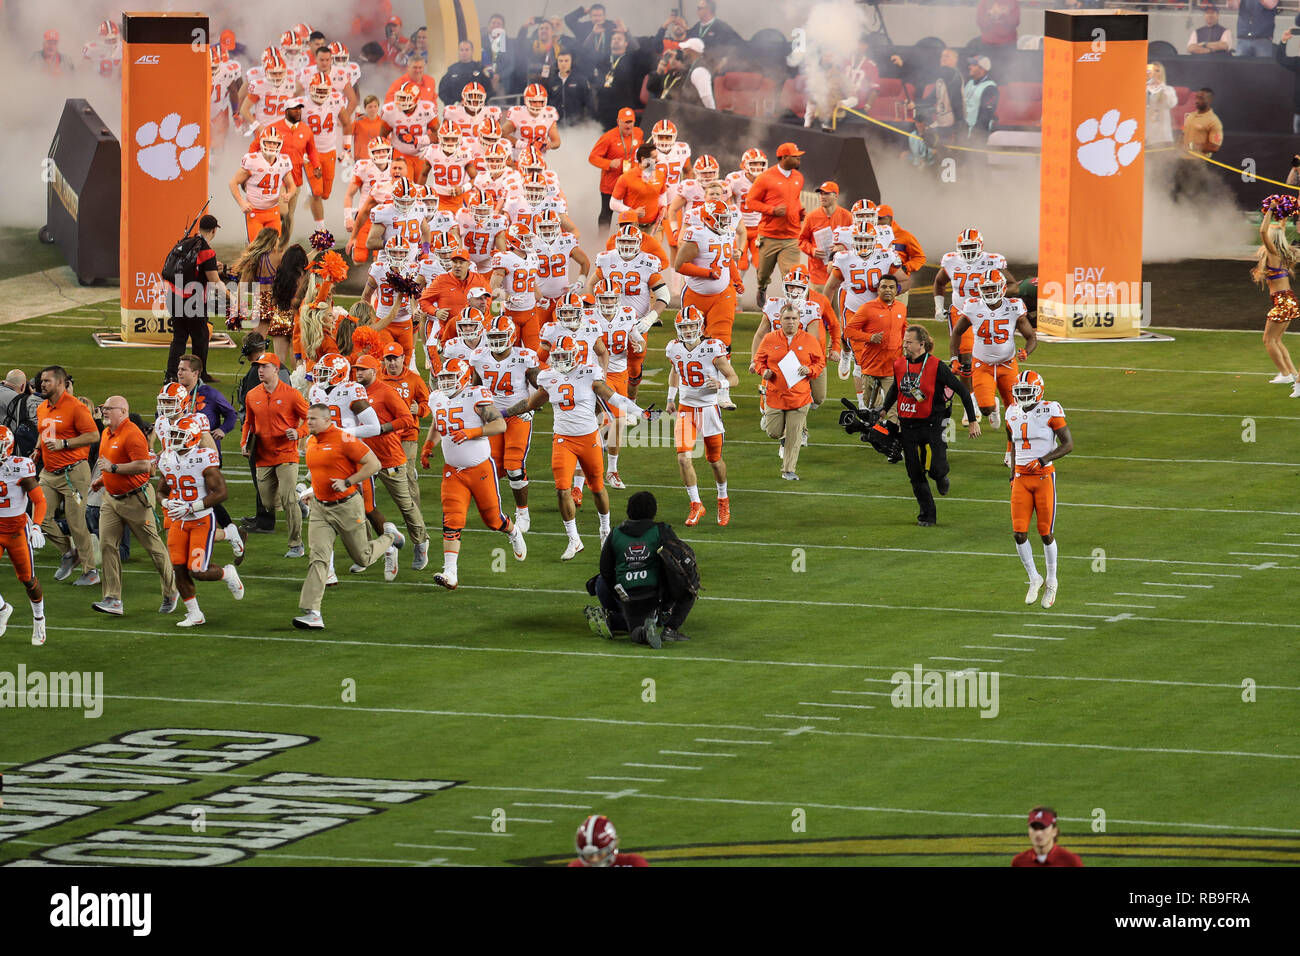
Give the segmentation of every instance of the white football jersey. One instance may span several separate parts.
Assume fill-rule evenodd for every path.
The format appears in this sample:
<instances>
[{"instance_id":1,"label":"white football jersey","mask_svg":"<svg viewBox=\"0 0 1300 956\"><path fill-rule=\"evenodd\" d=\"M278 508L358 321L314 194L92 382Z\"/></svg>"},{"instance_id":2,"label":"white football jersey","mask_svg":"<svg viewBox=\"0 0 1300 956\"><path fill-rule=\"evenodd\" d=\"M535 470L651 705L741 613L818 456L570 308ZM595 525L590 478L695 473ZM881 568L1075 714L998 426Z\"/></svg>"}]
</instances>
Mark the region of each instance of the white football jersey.
<instances>
[{"instance_id":1,"label":"white football jersey","mask_svg":"<svg viewBox=\"0 0 1300 956\"><path fill-rule=\"evenodd\" d=\"M978 296L978 285L994 270L1005 270L1007 266L1005 256L984 252L973 262L969 262L955 251L950 251L942 257L940 266L948 275L952 284L954 301L961 299Z\"/></svg>"},{"instance_id":2,"label":"white football jersey","mask_svg":"<svg viewBox=\"0 0 1300 956\"><path fill-rule=\"evenodd\" d=\"M241 168L250 174L244 185L246 198L254 209L263 210L273 208L278 205L283 178L292 172L292 161L282 153L273 164L267 163L260 151L255 153L244 153L240 161Z\"/></svg>"},{"instance_id":3,"label":"white football jersey","mask_svg":"<svg viewBox=\"0 0 1300 956\"><path fill-rule=\"evenodd\" d=\"M116 75L120 75L122 51L121 43L108 43L101 39L97 39L86 44L83 48L83 58L91 62L94 70L101 77L110 78Z\"/></svg>"},{"instance_id":4,"label":"white football jersey","mask_svg":"<svg viewBox=\"0 0 1300 956\"><path fill-rule=\"evenodd\" d=\"M563 294L570 284L569 271L570 256L578 244L577 238L570 233L562 231L549 244L536 235L533 241L533 251L538 260L537 293L545 298L554 298Z\"/></svg>"},{"instance_id":5,"label":"white football jersey","mask_svg":"<svg viewBox=\"0 0 1300 956\"><path fill-rule=\"evenodd\" d=\"M1016 352L1015 335L1019 318L1027 314L1027 310L1022 300L1005 296L996 308L987 307L982 298L976 297L965 300L957 305L959 312L968 318L974 331L973 358L989 364L1007 363L1013 359Z\"/></svg>"},{"instance_id":6,"label":"white football jersey","mask_svg":"<svg viewBox=\"0 0 1300 956\"><path fill-rule=\"evenodd\" d=\"M554 411L554 434L560 436L585 436L597 431L598 425L596 416L599 403L593 389L593 384L604 379L599 367L588 364L579 364L566 374L547 368L537 373L538 386L545 391Z\"/></svg>"},{"instance_id":7,"label":"white football jersey","mask_svg":"<svg viewBox=\"0 0 1300 956\"><path fill-rule=\"evenodd\" d=\"M442 119L455 125L460 132L462 137L471 137L475 135L478 125L490 117L500 123L503 119L499 106L485 105L477 113L471 114L462 103L453 103L446 106L443 111Z\"/></svg>"},{"instance_id":8,"label":"white football jersey","mask_svg":"<svg viewBox=\"0 0 1300 956\"><path fill-rule=\"evenodd\" d=\"M428 136L428 127L431 122L436 123L437 117L437 107L433 102L419 99L414 109L409 113L402 111L392 102L384 104L380 112L380 118L391 130L391 140L395 151L411 157L417 157L423 148L419 143L420 138Z\"/></svg>"},{"instance_id":9,"label":"white football jersey","mask_svg":"<svg viewBox=\"0 0 1300 956\"><path fill-rule=\"evenodd\" d=\"M1067 423L1062 406L1055 401L1040 401L1026 412L1019 404L1014 404L1005 411L1004 421L1009 429L1017 467L1027 465L1053 450L1057 444L1055 429L1066 427ZM1054 470L1054 464L1049 463L1048 470Z\"/></svg>"},{"instance_id":10,"label":"white football jersey","mask_svg":"<svg viewBox=\"0 0 1300 956\"><path fill-rule=\"evenodd\" d=\"M329 407L331 419L334 423L346 431L357 427L356 416L352 409L352 403L359 401L368 401L368 396L364 387L358 383L350 381L329 388L318 383L312 385L308 394L308 404L323 404Z\"/></svg>"},{"instance_id":11,"label":"white football jersey","mask_svg":"<svg viewBox=\"0 0 1300 956\"><path fill-rule=\"evenodd\" d=\"M392 175L391 161L382 170L371 158L364 158L356 161L353 167L353 180L359 187L359 198L357 202L357 209L371 193L377 183L383 181L391 181Z\"/></svg>"},{"instance_id":12,"label":"white football jersey","mask_svg":"<svg viewBox=\"0 0 1300 956\"><path fill-rule=\"evenodd\" d=\"M495 247L496 237L509 227L504 216L491 215L482 223L478 222L469 210L462 209L456 216L455 221L462 244L469 255L473 270L482 273L489 268Z\"/></svg>"},{"instance_id":13,"label":"white football jersey","mask_svg":"<svg viewBox=\"0 0 1300 956\"><path fill-rule=\"evenodd\" d=\"M720 271L717 279L688 275L684 277L687 288L701 295L715 295L724 291L731 281L728 265L734 255L734 237L729 233L717 234L703 226L686 226L679 237L679 244L695 242L698 252L692 263L706 269L716 268Z\"/></svg>"},{"instance_id":14,"label":"white football jersey","mask_svg":"<svg viewBox=\"0 0 1300 956\"><path fill-rule=\"evenodd\" d=\"M502 356L495 355L484 344L470 354L469 360L483 384L491 393L498 410L503 411L519 401L527 400L530 390L526 377L529 370L539 368L540 362L536 353L530 349L516 346Z\"/></svg>"},{"instance_id":15,"label":"white football jersey","mask_svg":"<svg viewBox=\"0 0 1300 956\"><path fill-rule=\"evenodd\" d=\"M330 80L332 89L336 92L343 93L349 85L355 88L360 79L361 71L359 64L351 61L345 64L332 66L329 73Z\"/></svg>"},{"instance_id":16,"label":"white football jersey","mask_svg":"<svg viewBox=\"0 0 1300 956\"><path fill-rule=\"evenodd\" d=\"M481 172L476 175L472 185L484 193L498 210L503 209L506 200L512 196L518 194L522 197L522 178L518 170L508 169L498 177L494 177L488 172Z\"/></svg>"},{"instance_id":17,"label":"white football jersey","mask_svg":"<svg viewBox=\"0 0 1300 956\"><path fill-rule=\"evenodd\" d=\"M0 461L0 486L6 490L0 494L0 519L14 519L26 514L28 499L27 492L19 486L20 482L27 478L37 477L34 462L30 459L14 455ZM19 524L15 521L4 522L0 520L0 524Z\"/></svg>"},{"instance_id":18,"label":"white football jersey","mask_svg":"<svg viewBox=\"0 0 1300 956\"><path fill-rule=\"evenodd\" d=\"M376 288L372 296L371 302L378 318L383 319L392 316L390 326L400 326L409 325L412 320L410 297L401 294L388 282L387 275L392 267L376 259L368 269L368 275L376 282ZM409 259L397 267L399 272L408 276L419 275L418 260Z\"/></svg>"},{"instance_id":19,"label":"white football jersey","mask_svg":"<svg viewBox=\"0 0 1300 956\"><path fill-rule=\"evenodd\" d=\"M255 80L250 80L248 96L254 99L253 115L256 122L263 127L270 125L284 116L284 103L294 96L295 84L288 74L280 84L272 84L264 75Z\"/></svg>"},{"instance_id":20,"label":"white football jersey","mask_svg":"<svg viewBox=\"0 0 1300 956\"><path fill-rule=\"evenodd\" d=\"M491 271L504 270L502 285L506 293L506 309L518 311L530 310L536 307L536 278L538 270L538 262L536 256L530 253L523 257L513 250L493 252L491 260Z\"/></svg>"},{"instance_id":21,"label":"white football jersey","mask_svg":"<svg viewBox=\"0 0 1300 956\"><path fill-rule=\"evenodd\" d=\"M428 186L438 195L444 197L452 197L458 190L465 191L474 176L465 169L471 158L468 154L458 149L454 152L449 154L443 151L441 147L435 143L422 152L421 156L430 166L427 182Z\"/></svg>"},{"instance_id":22,"label":"white football jersey","mask_svg":"<svg viewBox=\"0 0 1300 956\"><path fill-rule=\"evenodd\" d=\"M719 340L707 338L702 339L692 349L688 349L684 343L674 338L665 347L665 356L676 371L679 379L679 404L690 407L705 407L717 404L717 389L709 385L709 378L720 380L724 378L714 364L717 358L727 358L727 347Z\"/></svg>"},{"instance_id":23,"label":"white football jersey","mask_svg":"<svg viewBox=\"0 0 1300 956\"><path fill-rule=\"evenodd\" d=\"M603 338L602 326L591 318L580 314L581 323L577 331L571 331L555 321L547 322L540 331L541 355L546 356L557 347L560 340L566 336L571 337L577 346L577 361L579 365L586 364L598 366L598 361L595 352L595 343Z\"/></svg>"},{"instance_id":24,"label":"white football jersey","mask_svg":"<svg viewBox=\"0 0 1300 956\"><path fill-rule=\"evenodd\" d=\"M440 391L432 391L428 402L433 418L433 425L441 436L441 450L446 464L452 468L461 469L481 464L487 461L491 452L490 440L483 436L457 443L449 436L451 431L481 428L485 424L478 410L484 406L495 404L492 394L484 387L471 385L462 390L460 394L450 399Z\"/></svg>"},{"instance_id":25,"label":"white football jersey","mask_svg":"<svg viewBox=\"0 0 1300 956\"><path fill-rule=\"evenodd\" d=\"M342 124L339 116L345 105L345 99L342 93L332 92L324 104L317 104L309 96L305 98L302 117L312 131L316 150L321 153L334 153L342 146Z\"/></svg>"},{"instance_id":26,"label":"white football jersey","mask_svg":"<svg viewBox=\"0 0 1300 956\"><path fill-rule=\"evenodd\" d=\"M163 476L168 489L168 499L200 504L209 492L203 472L212 467L219 467L219 459L216 450L203 447L195 447L182 456L173 451L166 451L159 456L158 467ZM195 509L192 519L204 518L212 512L212 507Z\"/></svg>"},{"instance_id":27,"label":"white football jersey","mask_svg":"<svg viewBox=\"0 0 1300 956\"><path fill-rule=\"evenodd\" d=\"M238 62L232 60L223 62L219 67L212 82L210 100L210 119L215 120L222 116L232 115L233 109L229 97L230 86L239 80L242 67Z\"/></svg>"},{"instance_id":28,"label":"white football jersey","mask_svg":"<svg viewBox=\"0 0 1300 956\"><path fill-rule=\"evenodd\" d=\"M597 310L592 310L593 317L599 322L608 354L608 372L620 373L628 370L628 353L644 351L644 344L638 348L633 341L634 335L640 337L637 329L638 315L630 308L621 304L612 319L607 319Z\"/></svg>"},{"instance_id":29,"label":"white football jersey","mask_svg":"<svg viewBox=\"0 0 1300 956\"><path fill-rule=\"evenodd\" d=\"M666 152L656 149L655 157L656 169L664 173L665 187L672 187L681 182L690 166L691 150L688 144L679 140Z\"/></svg>"},{"instance_id":30,"label":"white football jersey","mask_svg":"<svg viewBox=\"0 0 1300 956\"><path fill-rule=\"evenodd\" d=\"M751 234L761 221L761 213L749 208L747 202L747 194L752 185L752 181L744 170L737 170L728 174L724 180L724 184L738 206L742 223Z\"/></svg>"},{"instance_id":31,"label":"white football jersey","mask_svg":"<svg viewBox=\"0 0 1300 956\"><path fill-rule=\"evenodd\" d=\"M547 105L535 116L524 106L511 106L505 117L515 128L514 135L516 144L513 150L513 158L517 160L523 147L531 145L544 154L548 148L549 132L558 121L558 112L555 107Z\"/></svg>"},{"instance_id":32,"label":"white football jersey","mask_svg":"<svg viewBox=\"0 0 1300 956\"><path fill-rule=\"evenodd\" d=\"M844 296L841 317L848 316L865 304L876 299L879 279L893 269L901 267L902 261L894 251L875 248L866 258L851 250L833 255L832 266L843 277L842 286Z\"/></svg>"},{"instance_id":33,"label":"white football jersey","mask_svg":"<svg viewBox=\"0 0 1300 956\"><path fill-rule=\"evenodd\" d=\"M650 286L660 274L662 267L659 259L647 252L639 252L629 260L621 257L616 250L606 250L597 255L595 265L600 277L604 279L614 288L620 290L622 297L621 304L631 307L640 317L650 310Z\"/></svg>"},{"instance_id":34,"label":"white football jersey","mask_svg":"<svg viewBox=\"0 0 1300 956\"><path fill-rule=\"evenodd\" d=\"M409 246L417 246L422 242L423 236L422 226L428 215L428 210L423 201L417 200L410 204L406 210L400 210L395 202L387 202L374 207L370 215L372 223L381 228L384 244L393 235L398 236L403 244Z\"/></svg>"}]
</instances>

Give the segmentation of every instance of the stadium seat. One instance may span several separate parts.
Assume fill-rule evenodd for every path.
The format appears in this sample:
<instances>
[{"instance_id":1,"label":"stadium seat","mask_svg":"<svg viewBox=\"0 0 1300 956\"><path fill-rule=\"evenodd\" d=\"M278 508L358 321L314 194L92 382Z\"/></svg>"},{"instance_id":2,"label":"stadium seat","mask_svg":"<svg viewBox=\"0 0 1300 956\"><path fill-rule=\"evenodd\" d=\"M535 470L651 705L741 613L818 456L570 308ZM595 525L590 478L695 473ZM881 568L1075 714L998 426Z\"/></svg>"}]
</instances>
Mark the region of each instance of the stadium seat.
<instances>
[{"instance_id":1,"label":"stadium seat","mask_svg":"<svg viewBox=\"0 0 1300 956\"><path fill-rule=\"evenodd\" d=\"M907 104L914 102L915 90L910 84L905 85L901 80L894 78L881 78L879 82L876 96L867 115L888 122L897 122L911 119Z\"/></svg>"},{"instance_id":2,"label":"stadium seat","mask_svg":"<svg viewBox=\"0 0 1300 956\"><path fill-rule=\"evenodd\" d=\"M1042 112L1042 83L1010 82L999 86L1000 95L997 111L997 122L999 127L1034 127L1041 126Z\"/></svg>"},{"instance_id":3,"label":"stadium seat","mask_svg":"<svg viewBox=\"0 0 1300 956\"><path fill-rule=\"evenodd\" d=\"M1176 132L1182 129L1186 116L1190 113L1195 111L1194 91L1188 87L1179 86L1174 88L1177 95L1177 102L1171 111L1171 128Z\"/></svg>"},{"instance_id":4,"label":"stadium seat","mask_svg":"<svg viewBox=\"0 0 1300 956\"><path fill-rule=\"evenodd\" d=\"M807 101L806 92L806 78L801 75L787 80L783 86L780 96L780 106L784 109L788 110L801 119L804 115Z\"/></svg>"},{"instance_id":5,"label":"stadium seat","mask_svg":"<svg viewBox=\"0 0 1300 956\"><path fill-rule=\"evenodd\" d=\"M765 112L764 101L769 100L774 84L760 73L748 72L730 72L714 80L715 98L719 109L727 109L742 115L755 116Z\"/></svg>"}]
</instances>

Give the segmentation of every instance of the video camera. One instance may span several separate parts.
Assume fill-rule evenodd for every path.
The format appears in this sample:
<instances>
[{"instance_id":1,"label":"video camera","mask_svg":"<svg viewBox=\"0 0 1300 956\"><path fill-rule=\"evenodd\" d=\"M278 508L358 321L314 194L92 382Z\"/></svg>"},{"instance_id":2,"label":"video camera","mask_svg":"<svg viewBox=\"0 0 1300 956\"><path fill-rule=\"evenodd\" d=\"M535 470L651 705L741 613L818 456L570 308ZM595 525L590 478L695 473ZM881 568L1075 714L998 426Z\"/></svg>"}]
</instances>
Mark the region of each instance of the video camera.
<instances>
[{"instance_id":1,"label":"video camera","mask_svg":"<svg viewBox=\"0 0 1300 956\"><path fill-rule=\"evenodd\" d=\"M881 413L874 409L860 409L846 398L840 400L846 409L839 414L839 423L849 435L858 434L861 440L869 444L892 464L901 461L903 457L901 437L897 423L882 419Z\"/></svg>"}]
</instances>

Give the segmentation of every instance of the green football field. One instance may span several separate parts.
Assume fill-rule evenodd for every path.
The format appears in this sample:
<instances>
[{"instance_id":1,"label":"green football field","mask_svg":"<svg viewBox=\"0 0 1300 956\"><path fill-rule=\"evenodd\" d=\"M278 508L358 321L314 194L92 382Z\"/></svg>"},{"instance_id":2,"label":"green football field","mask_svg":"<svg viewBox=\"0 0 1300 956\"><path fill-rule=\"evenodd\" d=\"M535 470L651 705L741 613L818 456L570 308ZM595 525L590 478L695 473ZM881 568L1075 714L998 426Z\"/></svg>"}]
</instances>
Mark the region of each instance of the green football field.
<instances>
[{"instance_id":1,"label":"green football field","mask_svg":"<svg viewBox=\"0 0 1300 956\"><path fill-rule=\"evenodd\" d=\"M455 594L435 587L436 543L429 568L384 582L380 566L354 577L340 548L341 585L326 592L323 633L292 628L306 561L284 559L284 534L252 536L238 605L219 582L199 586L208 625L187 633L159 614L156 574L138 547L125 568L125 619L92 612L99 591L52 580L57 554L38 554L51 632L43 648L28 643L29 609L8 569L0 569L0 591L19 606L0 645L0 671L102 673L102 715L89 719L82 708L19 708L0 712L0 762L7 771L0 817L0 862L469 865L567 862L578 822L594 811L612 817L627 848L659 864L1003 864L1026 845L1025 812L1050 803L1062 816L1062 842L1094 866L1300 862L1294 794L1300 751L1296 584L1300 584L1299 405L1270 376L1256 333L1172 331L1174 342L1042 345L1031 362L1066 411L1078 450L1058 465L1060 596L1051 611L1023 605L1024 576L1011 540L1002 436L955 440L951 489L934 528L919 528L905 472L837 428L837 400L849 386L831 376L832 402L814 414L797 484L781 481L775 446L760 430L746 354L737 354L739 410L726 417L733 522L719 529L706 465L699 460L707 520L689 530L672 446L650 434L619 461L629 491L611 493L616 521L632 489L648 488L701 561L705 590L685 629L694 639L658 650L592 637L581 614L598 553L592 497L578 515L587 550L576 562L560 563L564 539L549 481L549 412L539 413L532 454L533 528L523 565L471 514ZM96 402L118 391L151 417L163 351L96 348L89 332L117 320L111 303L0 327L0 366L32 369L59 360ZM921 671L972 671L998 694L983 707L894 707L892 674ZM664 330L656 330L642 400L665 401ZM234 516L251 513L251 483L226 441ZM223 390L234 389L237 352L212 352ZM424 478L425 516L438 528L436 476ZM747 348L754 316L738 320L737 352Z\"/></svg>"}]
</instances>

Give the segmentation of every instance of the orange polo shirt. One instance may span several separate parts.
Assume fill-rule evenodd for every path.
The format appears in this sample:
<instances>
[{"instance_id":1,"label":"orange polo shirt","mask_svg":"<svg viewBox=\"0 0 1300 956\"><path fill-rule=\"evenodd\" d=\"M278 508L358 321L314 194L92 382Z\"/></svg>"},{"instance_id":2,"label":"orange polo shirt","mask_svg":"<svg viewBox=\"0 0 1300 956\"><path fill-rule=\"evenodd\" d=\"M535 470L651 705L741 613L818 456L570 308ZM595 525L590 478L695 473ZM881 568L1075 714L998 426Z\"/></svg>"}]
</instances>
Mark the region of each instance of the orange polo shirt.
<instances>
[{"instance_id":1,"label":"orange polo shirt","mask_svg":"<svg viewBox=\"0 0 1300 956\"><path fill-rule=\"evenodd\" d=\"M377 117L373 119L364 114L364 111L360 111L354 117L352 123L352 134L354 138L353 154L356 159L369 158L369 144L371 139L382 136L383 119Z\"/></svg>"},{"instance_id":2,"label":"orange polo shirt","mask_svg":"<svg viewBox=\"0 0 1300 956\"><path fill-rule=\"evenodd\" d=\"M444 341L455 335L456 320L460 313L468 304L467 290L477 285L490 290L490 280L489 276L469 271L464 280L459 280L450 272L442 274L434 278L420 295L419 306L430 318L441 309L447 309L449 315L440 330L439 338Z\"/></svg>"},{"instance_id":3,"label":"orange polo shirt","mask_svg":"<svg viewBox=\"0 0 1300 956\"><path fill-rule=\"evenodd\" d=\"M58 448L51 450L42 444L51 434L56 441L70 440L88 432L97 434L98 430L92 415L81 402L66 390L53 406L48 399L41 403L37 410L38 433L42 443L38 445L44 470L54 471L62 469L81 461L89 460L89 445L65 450Z\"/></svg>"},{"instance_id":4,"label":"orange polo shirt","mask_svg":"<svg viewBox=\"0 0 1300 956\"><path fill-rule=\"evenodd\" d=\"M847 320L845 334L863 375L884 378L892 377L894 364L902 353L903 338L907 327L905 305L897 299L888 306L877 299L863 305ZM882 341L877 344L868 341L876 333L881 333Z\"/></svg>"},{"instance_id":5,"label":"orange polo shirt","mask_svg":"<svg viewBox=\"0 0 1300 956\"><path fill-rule=\"evenodd\" d=\"M136 461L147 461L150 457L148 442L144 434L130 419L126 419L116 432L106 426L101 435L99 455L112 464L121 466ZM107 494L119 496L127 494L147 484L149 480L149 472L130 475L115 474L108 469L100 473Z\"/></svg>"},{"instance_id":6,"label":"orange polo shirt","mask_svg":"<svg viewBox=\"0 0 1300 956\"><path fill-rule=\"evenodd\" d=\"M638 166L619 176L611 194L637 213L637 222L643 225L655 222L660 214L660 198L665 188L665 173L659 169L649 181L645 179L641 170Z\"/></svg>"},{"instance_id":7,"label":"orange polo shirt","mask_svg":"<svg viewBox=\"0 0 1300 956\"><path fill-rule=\"evenodd\" d=\"M362 439L375 453L383 468L391 468L406 465L406 457L401 444L400 432L414 429L414 421L408 406L394 388L377 378L366 389L369 402L375 410L381 424L394 423L394 431Z\"/></svg>"},{"instance_id":8,"label":"orange polo shirt","mask_svg":"<svg viewBox=\"0 0 1300 956\"><path fill-rule=\"evenodd\" d=\"M309 438L306 447L306 462L309 472L314 495L320 501L332 502L342 500L358 493L356 485L341 494L332 488L333 479L347 479L357 471L360 463L370 451L369 446L363 441L345 432L337 426L331 424L326 430Z\"/></svg>"},{"instance_id":9,"label":"orange polo shirt","mask_svg":"<svg viewBox=\"0 0 1300 956\"><path fill-rule=\"evenodd\" d=\"M285 437L286 430L295 429L301 434L304 429L308 403L301 393L278 379L275 389L269 393L261 382L246 395L246 411L241 438L245 446L251 432L257 435L254 464L262 468L298 462L298 440Z\"/></svg>"},{"instance_id":10,"label":"orange polo shirt","mask_svg":"<svg viewBox=\"0 0 1300 956\"><path fill-rule=\"evenodd\" d=\"M775 409L789 410L801 408L812 403L810 381L819 375L825 367L825 356L820 342L809 333L801 329L789 340L778 327L764 337L754 358L755 369L760 376L769 368L775 373L775 378L765 382L765 399L768 406ZM800 380L792 386L788 385L779 367L780 362L789 351L795 351L801 365L810 369L810 375Z\"/></svg>"},{"instance_id":11,"label":"orange polo shirt","mask_svg":"<svg viewBox=\"0 0 1300 956\"><path fill-rule=\"evenodd\" d=\"M408 82L412 83L420 87L419 100L426 100L438 105L437 84L435 78L427 74L423 75L419 81L411 79L409 74L403 74L391 84L384 98L384 103L393 102L395 94L402 85Z\"/></svg>"},{"instance_id":12,"label":"orange polo shirt","mask_svg":"<svg viewBox=\"0 0 1300 956\"><path fill-rule=\"evenodd\" d=\"M596 142L588 157L589 163L602 171L599 188L600 192L607 194L612 193L618 178L627 171L630 165L635 165L635 153L644 141L644 135L641 129L634 126L630 133L624 135L616 125L614 128L605 132Z\"/></svg>"},{"instance_id":13,"label":"orange polo shirt","mask_svg":"<svg viewBox=\"0 0 1300 956\"><path fill-rule=\"evenodd\" d=\"M316 149L314 135L305 119L292 127L283 117L270 125L259 128L248 151L250 154L261 150L261 139L267 129L275 129L280 133L282 140L282 153L291 160L296 185L302 186L302 170L304 166L316 167L320 166L320 155Z\"/></svg>"},{"instance_id":14,"label":"orange polo shirt","mask_svg":"<svg viewBox=\"0 0 1300 956\"><path fill-rule=\"evenodd\" d=\"M417 406L417 413L412 416L412 425L408 428L399 428L397 434L402 442L419 440L419 421L429 414L428 398L430 394L429 387L419 375L405 366L403 370L396 378L383 373L379 378L394 390L405 404L409 413L409 405L414 402Z\"/></svg>"},{"instance_id":15,"label":"orange polo shirt","mask_svg":"<svg viewBox=\"0 0 1300 956\"><path fill-rule=\"evenodd\" d=\"M762 215L757 231L758 237L781 238L798 238L803 214L801 196L804 184L804 177L797 169L788 171L788 176L776 166L771 166L756 178L746 195L746 203L750 209ZM772 211L783 203L786 207L785 217L776 217Z\"/></svg>"}]
</instances>

